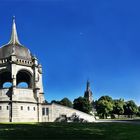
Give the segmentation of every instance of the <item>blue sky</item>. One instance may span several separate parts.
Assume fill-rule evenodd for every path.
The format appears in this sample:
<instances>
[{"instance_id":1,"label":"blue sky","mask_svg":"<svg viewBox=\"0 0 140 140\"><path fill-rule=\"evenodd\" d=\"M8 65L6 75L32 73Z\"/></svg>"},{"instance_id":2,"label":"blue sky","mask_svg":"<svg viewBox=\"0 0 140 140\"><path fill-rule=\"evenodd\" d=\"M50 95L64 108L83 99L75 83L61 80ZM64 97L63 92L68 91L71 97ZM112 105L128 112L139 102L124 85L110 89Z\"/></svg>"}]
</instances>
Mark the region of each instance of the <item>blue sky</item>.
<instances>
[{"instance_id":1,"label":"blue sky","mask_svg":"<svg viewBox=\"0 0 140 140\"><path fill-rule=\"evenodd\" d=\"M139 0L116 0L118 1L110 0L0 0L0 44L1 46L9 41L11 32L12 16L15 14L18 34L20 42L31 50L31 52L37 56L43 67L43 75L45 96L48 101L50 101L54 99L59 100L65 97L67 97L72 100L80 96L83 96L86 86L87 79L89 79L91 83L91 88L93 92L93 98L96 99L103 95L108 95L114 98L123 98L127 100L133 99L136 103L140 105L140 10L139 6L140 4Z\"/></svg>"}]
</instances>

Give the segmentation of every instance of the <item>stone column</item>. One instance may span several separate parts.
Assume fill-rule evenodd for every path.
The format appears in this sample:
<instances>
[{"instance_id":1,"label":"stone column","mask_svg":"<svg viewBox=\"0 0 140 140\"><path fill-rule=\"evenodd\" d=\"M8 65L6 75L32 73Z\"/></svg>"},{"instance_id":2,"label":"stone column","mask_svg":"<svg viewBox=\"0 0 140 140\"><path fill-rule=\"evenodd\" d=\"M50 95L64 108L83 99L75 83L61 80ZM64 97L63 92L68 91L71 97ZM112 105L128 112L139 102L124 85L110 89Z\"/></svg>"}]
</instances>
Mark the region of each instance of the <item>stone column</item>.
<instances>
[{"instance_id":1,"label":"stone column","mask_svg":"<svg viewBox=\"0 0 140 140\"><path fill-rule=\"evenodd\" d=\"M12 122L13 122L13 116L15 116L14 112L15 112L13 108L13 101L14 99L15 101L14 96L16 92L16 55L12 54L11 57L11 62L10 60L11 64L11 71L12 85L12 89L10 98L9 111L9 121Z\"/></svg>"},{"instance_id":2,"label":"stone column","mask_svg":"<svg viewBox=\"0 0 140 140\"><path fill-rule=\"evenodd\" d=\"M37 96L36 95L37 105L37 120L38 122L42 122L41 112L42 114L41 110L42 112L41 107L40 103L42 102L40 102L39 91L40 89L39 88L35 88L34 91L34 92Z\"/></svg>"},{"instance_id":3,"label":"stone column","mask_svg":"<svg viewBox=\"0 0 140 140\"><path fill-rule=\"evenodd\" d=\"M33 57L33 63L34 77L34 81L33 79L34 84L34 88L37 88L38 76L38 61L36 57Z\"/></svg>"},{"instance_id":4,"label":"stone column","mask_svg":"<svg viewBox=\"0 0 140 140\"><path fill-rule=\"evenodd\" d=\"M12 80L13 94L15 94L16 84L16 55L11 55L11 70Z\"/></svg>"}]
</instances>

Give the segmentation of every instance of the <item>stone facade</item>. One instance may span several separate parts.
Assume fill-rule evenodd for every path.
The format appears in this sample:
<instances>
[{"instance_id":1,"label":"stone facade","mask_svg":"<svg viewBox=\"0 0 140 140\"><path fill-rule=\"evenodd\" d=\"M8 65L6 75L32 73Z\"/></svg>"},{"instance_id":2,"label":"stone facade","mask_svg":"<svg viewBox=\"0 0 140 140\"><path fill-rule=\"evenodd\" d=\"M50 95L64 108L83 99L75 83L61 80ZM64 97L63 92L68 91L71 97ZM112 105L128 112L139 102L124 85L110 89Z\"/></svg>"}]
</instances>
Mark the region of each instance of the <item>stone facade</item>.
<instances>
[{"instance_id":1,"label":"stone facade","mask_svg":"<svg viewBox=\"0 0 140 140\"><path fill-rule=\"evenodd\" d=\"M78 111L74 109L63 106L56 104L46 104L45 101L43 89L42 76L42 67L39 63L36 57L31 54L30 51L19 42L16 29L15 19L13 19L12 33L10 41L5 45L0 48L0 122L52 122L56 121L59 117L64 116L69 117L75 114L80 118L85 120L91 122L95 121L94 117L82 112ZM7 87L3 86L6 84L11 84L11 86ZM22 85L26 84L26 87Z\"/></svg>"}]
</instances>

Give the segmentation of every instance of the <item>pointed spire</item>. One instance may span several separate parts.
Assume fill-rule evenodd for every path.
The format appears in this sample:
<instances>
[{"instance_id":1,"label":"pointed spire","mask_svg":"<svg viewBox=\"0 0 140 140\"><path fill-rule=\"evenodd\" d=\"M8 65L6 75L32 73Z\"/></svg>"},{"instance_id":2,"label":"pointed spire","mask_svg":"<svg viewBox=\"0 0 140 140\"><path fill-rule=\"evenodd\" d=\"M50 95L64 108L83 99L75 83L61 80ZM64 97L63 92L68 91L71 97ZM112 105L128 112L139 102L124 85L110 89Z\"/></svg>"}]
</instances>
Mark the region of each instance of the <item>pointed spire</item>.
<instances>
[{"instance_id":1,"label":"pointed spire","mask_svg":"<svg viewBox=\"0 0 140 140\"><path fill-rule=\"evenodd\" d=\"M13 22L12 29L11 38L8 44L13 44L13 45L17 44L21 45L18 39L17 30L16 29L15 16L13 16Z\"/></svg>"},{"instance_id":2,"label":"pointed spire","mask_svg":"<svg viewBox=\"0 0 140 140\"><path fill-rule=\"evenodd\" d=\"M88 79L87 81L87 91L91 90L90 89L90 83Z\"/></svg>"}]
</instances>

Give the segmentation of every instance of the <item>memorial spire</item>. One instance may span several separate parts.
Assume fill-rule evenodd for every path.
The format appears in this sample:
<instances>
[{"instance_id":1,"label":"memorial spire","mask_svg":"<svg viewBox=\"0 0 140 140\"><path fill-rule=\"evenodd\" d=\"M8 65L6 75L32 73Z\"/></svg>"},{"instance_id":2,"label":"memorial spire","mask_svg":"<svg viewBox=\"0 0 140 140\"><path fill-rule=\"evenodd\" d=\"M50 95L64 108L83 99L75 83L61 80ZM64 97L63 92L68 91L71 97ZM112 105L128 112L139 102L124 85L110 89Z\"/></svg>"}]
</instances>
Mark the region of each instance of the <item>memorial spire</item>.
<instances>
[{"instance_id":1,"label":"memorial spire","mask_svg":"<svg viewBox=\"0 0 140 140\"><path fill-rule=\"evenodd\" d=\"M12 31L10 41L9 40L8 44L13 44L13 45L17 44L21 45L18 38L17 30L16 29L15 16L13 16L13 18Z\"/></svg>"}]
</instances>

